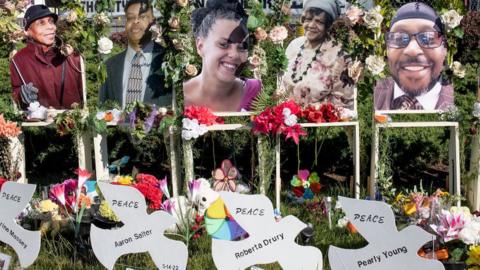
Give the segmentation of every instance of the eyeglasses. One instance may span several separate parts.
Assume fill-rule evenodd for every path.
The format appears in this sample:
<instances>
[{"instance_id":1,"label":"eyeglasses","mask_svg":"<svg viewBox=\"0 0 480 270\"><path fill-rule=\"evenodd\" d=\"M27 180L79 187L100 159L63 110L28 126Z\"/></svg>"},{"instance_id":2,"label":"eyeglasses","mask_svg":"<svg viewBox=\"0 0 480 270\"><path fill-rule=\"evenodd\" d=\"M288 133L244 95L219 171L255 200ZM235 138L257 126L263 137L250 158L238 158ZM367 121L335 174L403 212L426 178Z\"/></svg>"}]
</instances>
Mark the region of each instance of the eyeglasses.
<instances>
[{"instance_id":1,"label":"eyeglasses","mask_svg":"<svg viewBox=\"0 0 480 270\"><path fill-rule=\"evenodd\" d=\"M436 48L442 45L444 39L440 32L432 31L428 31L426 32L421 32L413 34L409 34L404 32L388 32L386 35L386 43L389 48L404 48L408 46L413 36L417 42L420 47L429 49Z\"/></svg>"}]
</instances>

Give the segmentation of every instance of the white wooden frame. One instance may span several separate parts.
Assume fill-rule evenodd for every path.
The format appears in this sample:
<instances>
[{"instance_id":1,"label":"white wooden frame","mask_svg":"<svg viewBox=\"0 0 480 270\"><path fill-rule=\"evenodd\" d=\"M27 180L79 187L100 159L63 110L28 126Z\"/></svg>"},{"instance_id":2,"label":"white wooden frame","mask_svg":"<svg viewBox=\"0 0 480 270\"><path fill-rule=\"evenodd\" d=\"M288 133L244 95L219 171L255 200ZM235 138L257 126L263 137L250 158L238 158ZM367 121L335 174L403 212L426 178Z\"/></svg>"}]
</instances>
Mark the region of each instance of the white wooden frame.
<instances>
[{"instance_id":1,"label":"white wooden frame","mask_svg":"<svg viewBox=\"0 0 480 270\"><path fill-rule=\"evenodd\" d=\"M380 129L383 128L410 128L433 127L446 127L450 130L449 153L449 193L457 195L461 195L460 175L459 132L459 126L458 122L403 122L381 123L376 123L373 120L373 129L372 140L371 157L370 180L368 186L369 195L373 198L375 197L376 187L378 176L379 147Z\"/></svg>"},{"instance_id":2,"label":"white wooden frame","mask_svg":"<svg viewBox=\"0 0 480 270\"><path fill-rule=\"evenodd\" d=\"M106 134L102 134L96 133L93 140L94 148L95 164L96 172L96 177L97 181L102 181L109 182L108 157L108 153L107 138ZM168 131L169 141L169 147L170 159L171 167L172 191L174 197L178 197L178 177L179 179L177 162L178 158L176 150L175 128L171 126ZM109 127L117 126L118 125L109 123L106 125Z\"/></svg>"},{"instance_id":3,"label":"white wooden frame","mask_svg":"<svg viewBox=\"0 0 480 270\"><path fill-rule=\"evenodd\" d=\"M18 169L21 175L18 181L20 183L28 183L28 180L26 176L25 144L25 143L23 134L20 134L18 137L10 139L10 145L11 153L15 153L14 158L17 162ZM79 168L92 171L91 150L92 152L89 134L81 134L75 138L78 147L77 151L78 157ZM87 92L86 83L86 75L83 57L80 56L81 71L82 77L82 88L84 107L86 110L87 103L86 96ZM55 123L54 122L39 121L41 122L21 122L21 128L28 127L46 127ZM64 112L66 110L53 110L49 109L47 112L54 115Z\"/></svg>"},{"instance_id":4,"label":"white wooden frame","mask_svg":"<svg viewBox=\"0 0 480 270\"><path fill-rule=\"evenodd\" d=\"M357 121L348 122L316 123L302 123L301 126L305 128L339 127L353 127L353 150L352 148L354 167L354 190L355 198L359 198L360 194L360 150L359 127L359 122ZM280 161L280 154L281 150L280 137L276 136L275 155L276 162L275 171L275 204L277 209L280 209L281 193ZM250 129L249 127L242 124L216 124L207 127L208 131L228 131ZM253 113L247 113L240 115L238 113L234 113L225 115L225 113L215 113L216 115L233 116L231 115L244 116L250 115Z\"/></svg>"},{"instance_id":5,"label":"white wooden frame","mask_svg":"<svg viewBox=\"0 0 480 270\"><path fill-rule=\"evenodd\" d=\"M354 179L354 185L353 189L355 198L359 200L360 194L360 142L359 121L350 121L348 122L341 122L319 123L301 123L300 125L304 128L314 128L337 127L353 127L353 143L352 147L353 161L354 173L353 171ZM280 195L281 189L280 166L280 140L277 136L276 143L276 176L275 180L276 207L278 209L280 209Z\"/></svg>"}]
</instances>

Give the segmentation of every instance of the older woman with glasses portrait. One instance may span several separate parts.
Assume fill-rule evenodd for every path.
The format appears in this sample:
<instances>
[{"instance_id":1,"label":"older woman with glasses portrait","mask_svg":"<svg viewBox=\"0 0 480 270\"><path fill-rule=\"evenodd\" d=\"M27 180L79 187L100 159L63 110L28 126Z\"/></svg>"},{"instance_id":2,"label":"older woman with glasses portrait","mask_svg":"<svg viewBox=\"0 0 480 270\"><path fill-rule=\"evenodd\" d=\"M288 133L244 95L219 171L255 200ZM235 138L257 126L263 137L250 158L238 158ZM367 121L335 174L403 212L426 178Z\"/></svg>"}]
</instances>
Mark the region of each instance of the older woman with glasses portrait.
<instances>
[{"instance_id":1,"label":"older woman with glasses portrait","mask_svg":"<svg viewBox=\"0 0 480 270\"><path fill-rule=\"evenodd\" d=\"M441 76L447 51L444 35L444 26L436 12L429 6L420 2L414 2L403 5L392 19L390 30L386 35L387 54L391 77L378 82L374 90L374 101L376 110L441 110L453 105L453 86L442 80Z\"/></svg>"},{"instance_id":2,"label":"older woman with glasses portrait","mask_svg":"<svg viewBox=\"0 0 480 270\"><path fill-rule=\"evenodd\" d=\"M301 22L305 32L304 36L294 39L288 46L286 50L286 55L288 59L288 68L284 76L283 76L279 94L287 98L294 98L296 102L304 106L318 106L329 101L338 107L354 110L355 90L355 80L348 76L348 68L351 61L349 57L343 50L340 42L337 42L330 34L333 23L339 15L339 8L335 0L304 0L303 5L303 13L301 18Z\"/></svg>"}]
</instances>

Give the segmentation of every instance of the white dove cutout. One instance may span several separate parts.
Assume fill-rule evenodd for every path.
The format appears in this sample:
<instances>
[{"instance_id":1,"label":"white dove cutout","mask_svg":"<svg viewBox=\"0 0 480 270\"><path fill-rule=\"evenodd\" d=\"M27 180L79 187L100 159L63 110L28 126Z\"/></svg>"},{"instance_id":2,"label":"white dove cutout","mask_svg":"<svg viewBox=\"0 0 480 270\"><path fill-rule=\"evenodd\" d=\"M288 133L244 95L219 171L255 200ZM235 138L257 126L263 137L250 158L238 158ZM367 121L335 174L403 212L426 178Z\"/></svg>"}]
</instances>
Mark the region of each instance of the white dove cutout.
<instances>
[{"instance_id":1,"label":"white dove cutout","mask_svg":"<svg viewBox=\"0 0 480 270\"><path fill-rule=\"evenodd\" d=\"M40 249L41 239L41 235L40 231L32 231L26 230L15 222L15 218L26 208L35 191L36 185L28 184L22 184L10 181L4 183L0 192L0 241L7 244L12 247L18 256L21 267L25 268L31 265L37 259Z\"/></svg>"},{"instance_id":2,"label":"white dove cutout","mask_svg":"<svg viewBox=\"0 0 480 270\"><path fill-rule=\"evenodd\" d=\"M414 270L418 269L427 270L437 270L444 269L443 264L437 260L428 259L418 256L417 252L425 243L432 240L432 235L415 225L411 225L399 232L396 227L394 215L389 205L383 202L375 201L358 200L343 197L339 197L340 203L350 222L355 226L358 231L369 243L366 247L354 250L342 249L337 247L331 246L328 253L331 270L353 270L357 269L368 270Z\"/></svg>"},{"instance_id":3,"label":"white dove cutout","mask_svg":"<svg viewBox=\"0 0 480 270\"><path fill-rule=\"evenodd\" d=\"M323 260L321 251L315 247L307 246L302 246L295 243L295 238L307 225L294 216L286 216L278 222L275 221L273 206L269 198L263 195L246 195L229 192L220 192L220 196L223 200L227 209L239 225L248 232L249 237L240 241L232 241L212 239L212 254L215 265L220 270L229 269L244 269L256 264L263 264L272 263L278 261L283 269L321 270L323 266Z\"/></svg>"},{"instance_id":4,"label":"white dove cutout","mask_svg":"<svg viewBox=\"0 0 480 270\"><path fill-rule=\"evenodd\" d=\"M147 214L147 207L144 196L135 187L124 186L98 182L101 191L107 201L114 212L124 224L121 228L109 230L105 229L101 229L92 224L90 233L92 248L97 259L108 269L113 269L115 263L119 257L126 254L148 252L155 264L160 269L167 269L182 270L186 269L188 254L186 245L182 242L169 239L163 235L165 230L175 223L175 219L171 215L164 211L156 211L151 214Z\"/></svg>"}]
</instances>

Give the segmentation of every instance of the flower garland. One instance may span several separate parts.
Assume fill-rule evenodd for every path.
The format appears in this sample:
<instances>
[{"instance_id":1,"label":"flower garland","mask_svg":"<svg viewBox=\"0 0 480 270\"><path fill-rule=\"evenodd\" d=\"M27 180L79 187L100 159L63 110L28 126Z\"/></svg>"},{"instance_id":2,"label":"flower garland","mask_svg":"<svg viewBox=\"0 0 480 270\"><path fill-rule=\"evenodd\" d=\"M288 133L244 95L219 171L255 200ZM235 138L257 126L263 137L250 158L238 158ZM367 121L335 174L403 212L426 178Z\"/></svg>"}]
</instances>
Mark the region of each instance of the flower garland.
<instances>
[{"instance_id":1,"label":"flower garland","mask_svg":"<svg viewBox=\"0 0 480 270\"><path fill-rule=\"evenodd\" d=\"M193 105L186 108L183 114L185 118L182 119L182 139L187 140L195 139L204 134L209 130L205 127L215 124L223 124L224 122L223 118L214 115L211 110L206 107L202 106L193 106Z\"/></svg>"}]
</instances>

